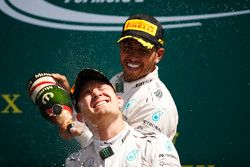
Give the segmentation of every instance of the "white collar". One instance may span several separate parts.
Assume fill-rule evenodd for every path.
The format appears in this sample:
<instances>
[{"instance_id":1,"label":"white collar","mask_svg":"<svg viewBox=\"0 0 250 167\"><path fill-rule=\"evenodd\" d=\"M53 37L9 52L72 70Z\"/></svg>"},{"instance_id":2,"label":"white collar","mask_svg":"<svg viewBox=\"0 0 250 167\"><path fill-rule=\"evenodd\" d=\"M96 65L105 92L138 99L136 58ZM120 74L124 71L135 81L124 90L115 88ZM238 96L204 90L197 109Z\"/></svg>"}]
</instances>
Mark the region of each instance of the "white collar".
<instances>
[{"instance_id":1,"label":"white collar","mask_svg":"<svg viewBox=\"0 0 250 167\"><path fill-rule=\"evenodd\" d=\"M115 86L118 93L127 92L124 90L128 90L132 88L138 88L146 84L151 82L153 80L157 78L158 78L158 66L156 66L155 70L147 75L146 76L134 81L128 82L124 81L123 77L121 76L123 76L123 72L119 74L120 79L116 82L114 86Z\"/></svg>"},{"instance_id":2,"label":"white collar","mask_svg":"<svg viewBox=\"0 0 250 167\"><path fill-rule=\"evenodd\" d=\"M119 147L125 141L127 137L130 134L131 128L125 121L125 128L118 134L112 138L108 140L104 141L98 140L99 139L94 139L94 146L96 153L100 154L99 153L100 151L105 148L110 146L112 149L114 153L118 151L119 151L120 148Z\"/></svg>"}]
</instances>

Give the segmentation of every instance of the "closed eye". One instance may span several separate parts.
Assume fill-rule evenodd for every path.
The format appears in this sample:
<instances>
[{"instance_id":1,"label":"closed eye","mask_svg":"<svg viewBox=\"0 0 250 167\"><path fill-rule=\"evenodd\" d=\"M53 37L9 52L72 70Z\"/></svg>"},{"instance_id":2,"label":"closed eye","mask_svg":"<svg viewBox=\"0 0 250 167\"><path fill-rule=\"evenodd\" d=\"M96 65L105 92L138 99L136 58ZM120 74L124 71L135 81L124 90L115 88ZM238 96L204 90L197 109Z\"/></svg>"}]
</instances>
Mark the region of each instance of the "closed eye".
<instances>
[{"instance_id":1,"label":"closed eye","mask_svg":"<svg viewBox=\"0 0 250 167\"><path fill-rule=\"evenodd\" d=\"M85 90L87 91L83 91L81 94L82 98L83 97L90 95L91 95L91 91L89 90Z\"/></svg>"}]
</instances>

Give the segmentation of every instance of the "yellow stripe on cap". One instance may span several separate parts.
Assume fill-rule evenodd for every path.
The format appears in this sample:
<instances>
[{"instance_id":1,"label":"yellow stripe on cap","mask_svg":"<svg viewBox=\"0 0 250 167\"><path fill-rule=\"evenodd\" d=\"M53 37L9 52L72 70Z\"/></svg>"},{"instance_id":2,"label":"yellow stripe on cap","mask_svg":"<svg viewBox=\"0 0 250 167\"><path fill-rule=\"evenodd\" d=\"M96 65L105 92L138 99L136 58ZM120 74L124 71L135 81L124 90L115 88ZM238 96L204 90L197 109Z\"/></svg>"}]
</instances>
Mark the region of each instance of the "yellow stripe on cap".
<instances>
[{"instance_id":1,"label":"yellow stripe on cap","mask_svg":"<svg viewBox=\"0 0 250 167\"><path fill-rule=\"evenodd\" d=\"M155 46L149 42L147 42L144 40L140 38L131 36L125 36L121 38L117 41L118 43L123 40L128 38L132 38L136 40L141 44L148 49L151 49Z\"/></svg>"},{"instance_id":2,"label":"yellow stripe on cap","mask_svg":"<svg viewBox=\"0 0 250 167\"><path fill-rule=\"evenodd\" d=\"M124 31L129 30L135 30L142 31L149 34L153 36L155 36L157 31L157 26L149 22L144 20L134 19L133 20L129 20L125 23L124 30Z\"/></svg>"},{"instance_id":3,"label":"yellow stripe on cap","mask_svg":"<svg viewBox=\"0 0 250 167\"><path fill-rule=\"evenodd\" d=\"M158 39L158 41L162 46L164 43L165 42L161 39Z\"/></svg>"}]
</instances>

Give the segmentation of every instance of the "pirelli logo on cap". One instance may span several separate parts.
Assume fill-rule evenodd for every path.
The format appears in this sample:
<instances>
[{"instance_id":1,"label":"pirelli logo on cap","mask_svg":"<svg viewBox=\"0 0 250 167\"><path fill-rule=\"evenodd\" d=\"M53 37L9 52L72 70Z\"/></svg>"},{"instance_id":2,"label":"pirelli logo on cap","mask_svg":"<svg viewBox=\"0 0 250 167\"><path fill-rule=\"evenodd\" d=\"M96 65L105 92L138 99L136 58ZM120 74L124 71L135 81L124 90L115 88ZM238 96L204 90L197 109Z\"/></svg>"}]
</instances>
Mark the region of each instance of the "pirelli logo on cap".
<instances>
[{"instance_id":1,"label":"pirelli logo on cap","mask_svg":"<svg viewBox=\"0 0 250 167\"><path fill-rule=\"evenodd\" d=\"M157 31L157 26L151 23L144 20L134 19L132 20L128 20L125 25L124 27L124 31L129 30L136 30L145 32L153 36L155 36Z\"/></svg>"}]
</instances>

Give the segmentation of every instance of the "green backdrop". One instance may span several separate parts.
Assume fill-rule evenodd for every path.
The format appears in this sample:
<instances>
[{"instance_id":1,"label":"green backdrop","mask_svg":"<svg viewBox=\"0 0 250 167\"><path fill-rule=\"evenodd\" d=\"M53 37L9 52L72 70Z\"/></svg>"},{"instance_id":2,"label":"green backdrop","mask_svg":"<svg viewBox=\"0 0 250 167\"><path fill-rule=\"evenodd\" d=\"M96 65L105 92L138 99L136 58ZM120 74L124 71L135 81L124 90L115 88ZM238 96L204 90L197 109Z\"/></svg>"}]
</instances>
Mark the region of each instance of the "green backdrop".
<instances>
[{"instance_id":1,"label":"green backdrop","mask_svg":"<svg viewBox=\"0 0 250 167\"><path fill-rule=\"evenodd\" d=\"M165 17L176 20L163 22L165 27L164 32L166 53L164 58L159 64L159 76L169 89L176 103L179 114L178 136L175 141L175 145L179 153L182 165L186 167L208 167L247 166L249 151L249 122L250 100L250 4L249 0L237 0L230 2L225 0L219 1L212 0L205 2L201 1L147 0L88 0L46 0L45 3L73 11L112 16L121 16L125 17L137 13L147 13L159 17ZM116 42L120 35L120 30L79 30L50 27L22 20L9 13L6 6L23 15L40 20L58 23L62 26L72 24L68 21L37 16L15 6L13 0L2 0L0 9L0 61L0 166L30 166L41 167L50 166L55 167L64 165L65 158L72 152L80 148L74 140L66 141L59 137L57 127L43 119L36 107L29 98L26 90L27 80L37 72L56 72L66 75L72 84L78 72L85 67L97 68L103 71L110 77L121 70L119 63L119 50ZM115 26L122 27L122 21L108 23L79 22L73 23L82 26ZM27 0L19 6L35 6L31 0ZM46 13L56 14L58 12L42 9ZM185 20L179 16L191 16ZM67 13L63 13L63 18L67 17ZM103 20L93 19L98 22Z\"/></svg>"}]
</instances>

